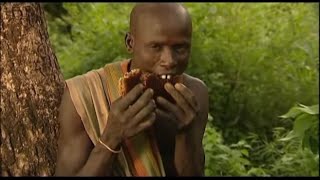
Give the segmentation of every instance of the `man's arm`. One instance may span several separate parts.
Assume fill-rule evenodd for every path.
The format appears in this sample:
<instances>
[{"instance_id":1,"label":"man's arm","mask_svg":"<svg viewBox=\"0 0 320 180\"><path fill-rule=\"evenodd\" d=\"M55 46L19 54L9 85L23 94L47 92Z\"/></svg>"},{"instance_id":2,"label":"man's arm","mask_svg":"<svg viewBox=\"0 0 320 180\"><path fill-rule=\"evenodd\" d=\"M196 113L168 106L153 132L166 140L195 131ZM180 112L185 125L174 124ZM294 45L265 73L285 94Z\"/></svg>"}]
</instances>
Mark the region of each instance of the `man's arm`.
<instances>
[{"instance_id":1,"label":"man's arm","mask_svg":"<svg viewBox=\"0 0 320 180\"><path fill-rule=\"evenodd\" d=\"M105 175L109 175L111 171L111 165L114 158L113 157L114 155L100 144L94 147L92 143L85 130L79 115L77 113L70 96L69 90L66 85L59 110L60 135L58 142L58 151L57 164L55 174L57 176L70 176L83 175L81 174L96 176ZM105 141L111 147L115 148L116 143L109 140L109 142Z\"/></svg>"},{"instance_id":2,"label":"man's arm","mask_svg":"<svg viewBox=\"0 0 320 180\"><path fill-rule=\"evenodd\" d=\"M175 138L175 155L174 159L175 167L179 176L199 176L204 175L204 153L202 143L204 133L208 118L208 91L206 86L201 80L190 77L187 76L185 85L178 83L173 86L169 83L165 83L165 89L176 100L176 105L161 97L157 97L157 101L163 110L158 108L157 113L162 119L166 119L175 122L177 127L177 130Z\"/></svg>"},{"instance_id":3,"label":"man's arm","mask_svg":"<svg viewBox=\"0 0 320 180\"><path fill-rule=\"evenodd\" d=\"M195 96L198 102L199 102L200 108L199 112L190 125L190 128L184 130L176 135L175 158L175 163L178 175L181 176L204 176L204 168L205 158L204 151L202 143L204 133L208 118L209 103L208 102L208 92L207 88L205 84L199 80L197 80L195 87L193 91L196 90Z\"/></svg>"},{"instance_id":4,"label":"man's arm","mask_svg":"<svg viewBox=\"0 0 320 180\"><path fill-rule=\"evenodd\" d=\"M66 86L62 99L59 111L60 135L58 143L58 157L56 171L55 175L60 176L110 176L112 172L112 165L115 155L100 143L95 146L94 147L84 128L81 120L72 102L68 88ZM155 121L155 104L152 98L154 92L150 89L143 91L143 86L140 84L134 87L126 96L118 98L111 104L108 117L108 125L104 130L100 138L106 144L112 149L118 149L124 139L127 139L141 132L152 125Z\"/></svg>"}]
</instances>

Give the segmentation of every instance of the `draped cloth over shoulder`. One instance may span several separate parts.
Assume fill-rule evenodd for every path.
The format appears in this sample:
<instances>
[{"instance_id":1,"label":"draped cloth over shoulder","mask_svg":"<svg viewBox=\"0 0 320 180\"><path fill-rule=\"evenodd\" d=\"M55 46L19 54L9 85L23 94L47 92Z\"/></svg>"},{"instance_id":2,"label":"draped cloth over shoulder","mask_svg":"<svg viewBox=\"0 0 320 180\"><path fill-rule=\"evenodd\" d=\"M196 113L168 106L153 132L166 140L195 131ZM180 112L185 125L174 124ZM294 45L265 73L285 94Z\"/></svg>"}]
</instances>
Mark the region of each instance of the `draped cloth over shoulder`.
<instances>
[{"instance_id":1,"label":"draped cloth over shoulder","mask_svg":"<svg viewBox=\"0 0 320 180\"><path fill-rule=\"evenodd\" d=\"M94 145L98 144L98 140L107 125L108 116L111 103L121 96L118 88L119 78L123 76L126 71L127 73L128 65L130 60L125 60L123 61L111 63L100 69L91 71L83 75L77 76L66 81L73 102L77 111L80 116L87 133ZM165 176L165 174L161 158L156 142L153 129L151 128L140 133L135 137L125 140L122 146L122 150L117 156L113 165L113 175L118 176Z\"/></svg>"}]
</instances>

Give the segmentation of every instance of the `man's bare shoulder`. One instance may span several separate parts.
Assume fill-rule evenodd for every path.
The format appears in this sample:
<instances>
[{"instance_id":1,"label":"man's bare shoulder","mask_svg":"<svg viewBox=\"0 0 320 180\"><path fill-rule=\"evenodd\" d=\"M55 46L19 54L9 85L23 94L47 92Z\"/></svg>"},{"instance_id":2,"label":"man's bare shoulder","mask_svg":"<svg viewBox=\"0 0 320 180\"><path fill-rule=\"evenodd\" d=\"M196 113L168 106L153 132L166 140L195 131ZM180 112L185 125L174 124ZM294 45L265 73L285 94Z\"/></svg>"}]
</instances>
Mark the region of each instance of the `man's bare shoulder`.
<instances>
[{"instance_id":1,"label":"man's bare shoulder","mask_svg":"<svg viewBox=\"0 0 320 180\"><path fill-rule=\"evenodd\" d=\"M208 89L205 83L200 79L196 77L194 77L185 73L184 72L183 76L185 83L185 85L189 88L194 91L199 91L204 92L202 91L207 91Z\"/></svg>"},{"instance_id":2,"label":"man's bare shoulder","mask_svg":"<svg viewBox=\"0 0 320 180\"><path fill-rule=\"evenodd\" d=\"M209 99L208 88L204 82L200 79L189 75L187 74L183 74L184 76L184 81L186 86L192 91L200 106L200 111L199 113L201 121L203 125L206 124L207 120L207 116L209 109Z\"/></svg>"}]
</instances>

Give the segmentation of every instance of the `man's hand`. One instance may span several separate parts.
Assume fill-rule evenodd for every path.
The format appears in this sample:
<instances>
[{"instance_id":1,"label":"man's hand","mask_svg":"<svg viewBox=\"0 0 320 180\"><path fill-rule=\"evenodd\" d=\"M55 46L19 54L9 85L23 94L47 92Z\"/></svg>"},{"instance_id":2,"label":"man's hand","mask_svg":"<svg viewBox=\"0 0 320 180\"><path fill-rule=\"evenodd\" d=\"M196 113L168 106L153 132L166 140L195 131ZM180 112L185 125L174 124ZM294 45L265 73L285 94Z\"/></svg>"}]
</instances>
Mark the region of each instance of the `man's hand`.
<instances>
[{"instance_id":1,"label":"man's hand","mask_svg":"<svg viewBox=\"0 0 320 180\"><path fill-rule=\"evenodd\" d=\"M175 138L175 143L174 162L178 177L179 176L200 176L204 175L204 152L202 142L204 132L207 120L208 108L208 95L206 86L200 81L188 84L192 90L183 85L178 83L173 86L168 83L165 86L166 91L173 97L176 102L175 104L171 103L163 98L157 98L157 102L163 110L156 109L157 118L164 118L160 120L173 120L177 125L177 130Z\"/></svg>"},{"instance_id":2,"label":"man's hand","mask_svg":"<svg viewBox=\"0 0 320 180\"><path fill-rule=\"evenodd\" d=\"M177 130L180 130L188 128L190 126L197 115L200 109L197 101L196 100L195 96L192 91L182 84L180 83L175 84L175 86L169 83L166 83L165 86L166 91L171 95L176 102L176 104L174 104L170 102L162 97L158 97L157 99L157 103L164 109L162 110L158 108L156 110L157 116L165 119L173 121L177 126Z\"/></svg>"},{"instance_id":3,"label":"man's hand","mask_svg":"<svg viewBox=\"0 0 320 180\"><path fill-rule=\"evenodd\" d=\"M107 123L108 124L102 135L102 141L106 143L112 147L118 146L123 140L131 137L135 135L149 127L154 123L156 115L155 114L155 103L153 99L153 90L149 89L143 92L143 86L144 85L140 84L135 86L127 95L118 99L111 105Z\"/></svg>"}]
</instances>

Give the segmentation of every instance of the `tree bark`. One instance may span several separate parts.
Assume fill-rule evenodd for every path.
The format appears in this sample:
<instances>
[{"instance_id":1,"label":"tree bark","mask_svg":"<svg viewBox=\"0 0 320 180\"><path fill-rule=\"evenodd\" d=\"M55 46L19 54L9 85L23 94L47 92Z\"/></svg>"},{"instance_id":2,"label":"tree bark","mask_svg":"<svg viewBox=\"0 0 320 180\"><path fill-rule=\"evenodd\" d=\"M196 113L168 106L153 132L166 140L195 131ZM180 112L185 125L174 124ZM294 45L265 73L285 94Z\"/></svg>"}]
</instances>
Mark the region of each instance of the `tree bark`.
<instances>
[{"instance_id":1,"label":"tree bark","mask_svg":"<svg viewBox=\"0 0 320 180\"><path fill-rule=\"evenodd\" d=\"M59 107L64 85L64 80L57 61L49 41L44 11L39 3L0 3L1 13L0 25L1 29L1 50L0 48L1 60L0 72L1 74L1 103L0 107L1 119L1 176L48 176L53 175L56 161L57 141L59 126L57 119Z\"/></svg>"}]
</instances>

